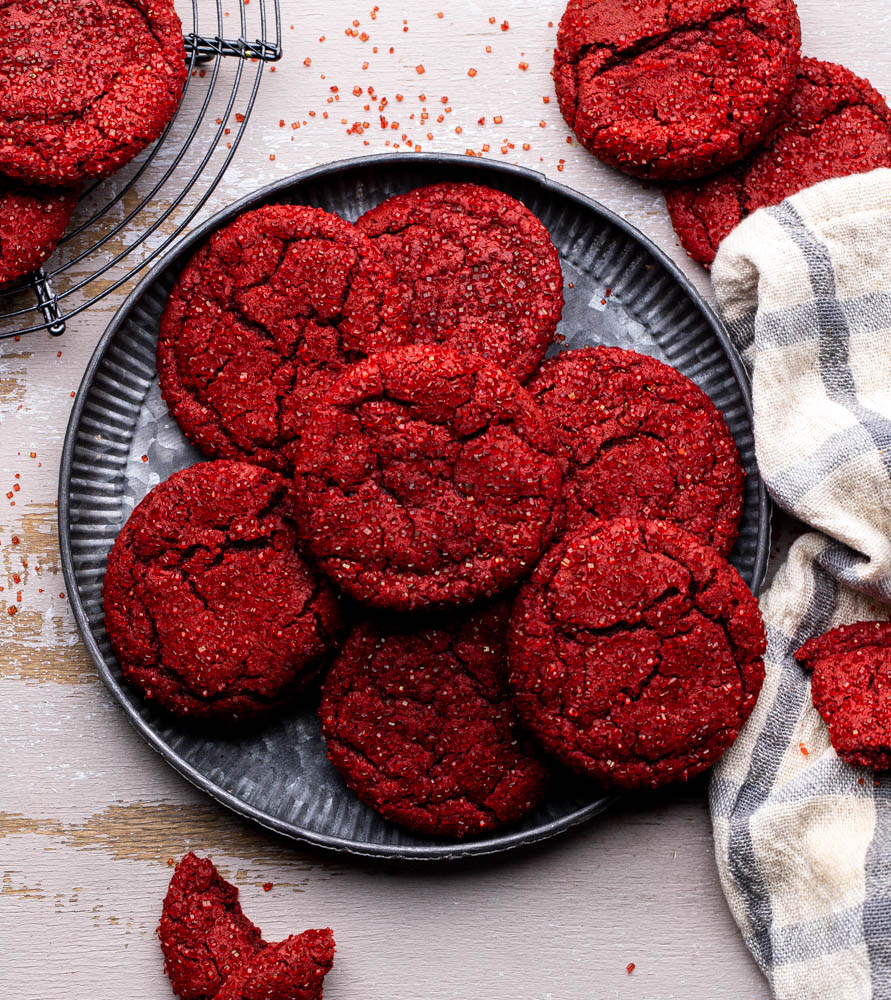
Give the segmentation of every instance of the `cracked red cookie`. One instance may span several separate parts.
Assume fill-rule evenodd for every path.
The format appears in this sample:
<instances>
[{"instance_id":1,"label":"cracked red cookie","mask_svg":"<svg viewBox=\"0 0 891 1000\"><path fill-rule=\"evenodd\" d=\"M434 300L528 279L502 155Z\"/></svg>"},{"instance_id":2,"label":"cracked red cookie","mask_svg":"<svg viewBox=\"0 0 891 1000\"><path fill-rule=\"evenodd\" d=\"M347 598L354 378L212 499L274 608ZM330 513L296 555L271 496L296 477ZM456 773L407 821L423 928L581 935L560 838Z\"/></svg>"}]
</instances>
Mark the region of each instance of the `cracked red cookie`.
<instances>
[{"instance_id":1,"label":"cracked red cookie","mask_svg":"<svg viewBox=\"0 0 891 1000\"><path fill-rule=\"evenodd\" d=\"M568 766L608 787L639 788L686 780L711 766L732 743L754 706L763 681L765 634L756 600L731 565L684 531L665 522L621 518L604 522L589 521L552 547L522 589L514 606L509 643L510 679L521 718L543 747Z\"/></svg>"},{"instance_id":2,"label":"cracked red cookie","mask_svg":"<svg viewBox=\"0 0 891 1000\"><path fill-rule=\"evenodd\" d=\"M797 80L783 123L762 150L743 162L697 184L690 184L666 189L666 202L676 231L689 256L707 266L711 264L722 240L747 216L759 208L778 203L793 194L820 181L891 166L891 109L870 84L841 66L805 57L800 64Z\"/></svg>"},{"instance_id":3,"label":"cracked red cookie","mask_svg":"<svg viewBox=\"0 0 891 1000\"><path fill-rule=\"evenodd\" d=\"M427 186L391 198L361 216L356 225L374 241L394 266L412 327L412 342L445 344L461 352L480 354L523 382L533 372L553 340L563 307L562 274L559 256L543 223L522 203L500 191L470 183L445 183Z\"/></svg>"},{"instance_id":4,"label":"cracked red cookie","mask_svg":"<svg viewBox=\"0 0 891 1000\"><path fill-rule=\"evenodd\" d=\"M324 975L332 968L335 946L331 929L311 930L289 937L282 942L269 944L263 940L260 930L245 916L240 906L238 889L223 879L209 859L200 859L190 851L177 866L163 904L159 935L167 974L174 992L184 1000L321 1000Z\"/></svg>"},{"instance_id":5,"label":"cracked red cookie","mask_svg":"<svg viewBox=\"0 0 891 1000\"><path fill-rule=\"evenodd\" d=\"M35 271L52 253L64 233L77 202L77 190L66 189L58 190L30 187L0 176L0 287Z\"/></svg>"},{"instance_id":6,"label":"cracked red cookie","mask_svg":"<svg viewBox=\"0 0 891 1000\"><path fill-rule=\"evenodd\" d=\"M322 656L334 646L341 622L335 590L296 552L297 534L292 517L293 500L288 480L268 469L232 461L194 464L154 488L133 512L115 542L107 562L104 595L106 628L125 678L166 711L193 720L234 723L269 714L287 703L316 677Z\"/></svg>"},{"instance_id":7,"label":"cracked red cookie","mask_svg":"<svg viewBox=\"0 0 891 1000\"><path fill-rule=\"evenodd\" d=\"M855 766L864 766L879 770L891 770L891 632L891 622L861 622L836 628L804 644L795 654L796 660L812 672L812 696L814 705L827 725L831 742L839 757Z\"/></svg>"},{"instance_id":8,"label":"cracked red cookie","mask_svg":"<svg viewBox=\"0 0 891 1000\"><path fill-rule=\"evenodd\" d=\"M223 880L209 859L200 859L190 851L177 865L164 900L159 929L159 938L165 962L165 970L174 991L182 1000L211 1000L231 974L267 945L258 929L241 911L238 888Z\"/></svg>"},{"instance_id":9,"label":"cracked red cookie","mask_svg":"<svg viewBox=\"0 0 891 1000\"><path fill-rule=\"evenodd\" d=\"M564 455L564 498L568 528L593 515L602 519L624 516L669 520L725 555L733 548L743 507L744 475L736 445L726 423L708 396L685 376L654 358L618 348L590 347L563 352L545 361L527 387L555 430Z\"/></svg>"},{"instance_id":10,"label":"cracked red cookie","mask_svg":"<svg viewBox=\"0 0 891 1000\"><path fill-rule=\"evenodd\" d=\"M800 27L794 0L569 0L559 28L553 75L562 114L582 144L603 161L641 178L685 180L698 177L739 160L762 143L780 119L794 83L800 48Z\"/></svg>"},{"instance_id":11,"label":"cracked red cookie","mask_svg":"<svg viewBox=\"0 0 891 1000\"><path fill-rule=\"evenodd\" d=\"M330 390L307 424L295 470L299 532L318 563L348 594L370 605L397 610L468 603L504 590L531 569L553 534L560 512L561 475L551 431L528 393L510 376L484 359L439 346L414 345L374 356L354 366Z\"/></svg>"},{"instance_id":12,"label":"cracked red cookie","mask_svg":"<svg viewBox=\"0 0 891 1000\"><path fill-rule=\"evenodd\" d=\"M307 930L289 937L280 943L270 945L248 960L230 976L216 995L216 1000L321 1000L323 993L323 981L333 964L335 945L331 929Z\"/></svg>"},{"instance_id":13,"label":"cracked red cookie","mask_svg":"<svg viewBox=\"0 0 891 1000\"><path fill-rule=\"evenodd\" d=\"M88 177L105 177L118 169L159 136L176 111L187 73L181 23L170 0L31 0L0 0L0 171L25 181L50 185L70 185Z\"/></svg>"},{"instance_id":14,"label":"cracked red cookie","mask_svg":"<svg viewBox=\"0 0 891 1000\"><path fill-rule=\"evenodd\" d=\"M506 638L511 603L503 600L470 612L425 620L369 620L354 629L337 658L325 682L320 712L329 757L359 798L388 819L421 833L460 837L487 832L519 819L542 798L547 776L545 768L519 732L506 683Z\"/></svg>"},{"instance_id":15,"label":"cracked red cookie","mask_svg":"<svg viewBox=\"0 0 891 1000\"><path fill-rule=\"evenodd\" d=\"M369 239L339 217L309 206L271 205L244 214L211 237L186 266L171 293L162 316L157 357L162 392L167 405L186 435L209 457L242 458L282 470L290 469L293 453L309 411L341 372L366 355L406 342L408 325L390 266Z\"/></svg>"}]
</instances>

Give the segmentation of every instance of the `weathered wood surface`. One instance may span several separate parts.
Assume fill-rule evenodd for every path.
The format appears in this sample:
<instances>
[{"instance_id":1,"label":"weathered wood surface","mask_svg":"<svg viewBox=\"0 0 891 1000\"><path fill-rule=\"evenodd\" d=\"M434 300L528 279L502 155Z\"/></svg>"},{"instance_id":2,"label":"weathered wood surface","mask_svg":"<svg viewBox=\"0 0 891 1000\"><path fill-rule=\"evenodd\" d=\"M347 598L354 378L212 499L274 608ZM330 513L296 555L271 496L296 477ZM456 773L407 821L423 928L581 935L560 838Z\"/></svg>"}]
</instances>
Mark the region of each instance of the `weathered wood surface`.
<instances>
[{"instance_id":1,"label":"weathered wood surface","mask_svg":"<svg viewBox=\"0 0 891 1000\"><path fill-rule=\"evenodd\" d=\"M75 320L59 342L43 334L0 343L0 809L0 994L22 1000L152 1000L169 997L155 933L169 862L190 848L211 854L242 888L249 913L273 938L308 926L332 925L340 950L325 994L333 1000L408 998L498 1000L576 1000L605 997L755 1000L769 993L733 926L718 885L702 784L676 795L630 802L572 834L525 853L458 867L395 869L310 850L271 835L225 811L179 778L133 732L94 674L64 597L55 526L56 481L61 444L71 399L94 345L121 299L120 293ZM549 63L560 0L483 3L465 0L383 0L374 20L370 2L283 0L285 59L265 79L246 141L208 211L266 182L323 161L405 146L404 134L424 149L477 153L528 165L600 199L656 240L707 293L705 274L685 260L669 227L661 195L599 165L568 140L550 88ZM890 7L886 0L800 0L806 52L845 63L891 95ZM382 130L376 105L352 88L370 86L389 101ZM362 133L346 131L355 121L370 123Z\"/></svg>"}]
</instances>

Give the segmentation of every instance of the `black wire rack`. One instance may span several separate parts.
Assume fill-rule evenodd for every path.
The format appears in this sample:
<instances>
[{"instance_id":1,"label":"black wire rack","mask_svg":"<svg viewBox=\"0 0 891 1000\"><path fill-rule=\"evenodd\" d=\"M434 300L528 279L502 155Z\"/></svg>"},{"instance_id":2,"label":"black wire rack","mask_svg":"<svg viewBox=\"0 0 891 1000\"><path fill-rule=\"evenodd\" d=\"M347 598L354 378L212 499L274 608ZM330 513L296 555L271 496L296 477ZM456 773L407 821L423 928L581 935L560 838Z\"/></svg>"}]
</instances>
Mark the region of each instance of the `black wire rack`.
<instances>
[{"instance_id":1,"label":"black wire rack","mask_svg":"<svg viewBox=\"0 0 891 1000\"><path fill-rule=\"evenodd\" d=\"M175 242L206 203L235 155L257 96L265 64L282 58L280 0L230 0L231 12L224 11L223 0L192 0L191 24L183 14L185 56L189 70L179 108L159 139L124 169L107 179L84 187L71 225L50 260L29 278L0 292L0 340L45 329L55 337L64 333L67 321L124 285Z\"/></svg>"}]
</instances>

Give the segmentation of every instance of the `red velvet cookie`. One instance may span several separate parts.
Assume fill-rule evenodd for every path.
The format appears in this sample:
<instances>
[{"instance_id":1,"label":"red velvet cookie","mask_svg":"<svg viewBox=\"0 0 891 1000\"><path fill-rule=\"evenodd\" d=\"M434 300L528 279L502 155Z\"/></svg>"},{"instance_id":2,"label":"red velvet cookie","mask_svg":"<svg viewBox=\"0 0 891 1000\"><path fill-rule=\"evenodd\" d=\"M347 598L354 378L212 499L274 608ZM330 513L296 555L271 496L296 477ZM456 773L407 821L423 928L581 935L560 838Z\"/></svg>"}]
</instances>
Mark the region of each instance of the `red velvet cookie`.
<instances>
[{"instance_id":1,"label":"red velvet cookie","mask_svg":"<svg viewBox=\"0 0 891 1000\"><path fill-rule=\"evenodd\" d=\"M670 520L725 555L732 549L743 507L744 474L735 442L723 418L706 394L676 370L648 356L617 348L590 347L563 352L545 362L527 387L554 428L565 455L564 494L569 528L593 515L602 519L626 516Z\"/></svg>"},{"instance_id":2,"label":"red velvet cookie","mask_svg":"<svg viewBox=\"0 0 891 1000\"><path fill-rule=\"evenodd\" d=\"M522 382L533 372L553 340L563 307L562 272L559 257L546 228L522 203L500 191L470 183L445 183L422 187L389 199L363 215L355 224L375 242L395 268L411 322L413 343L439 343L487 358Z\"/></svg>"},{"instance_id":3,"label":"red velvet cookie","mask_svg":"<svg viewBox=\"0 0 891 1000\"><path fill-rule=\"evenodd\" d=\"M569 0L559 28L553 73L561 111L581 143L602 160L630 174L649 179L691 179L736 162L763 142L780 119L794 83L800 48L800 28L794 0Z\"/></svg>"},{"instance_id":4,"label":"red velvet cookie","mask_svg":"<svg viewBox=\"0 0 891 1000\"><path fill-rule=\"evenodd\" d=\"M316 676L322 656L332 648L341 621L334 589L298 555L289 482L278 474L257 466L228 461L194 465L160 484L136 507L114 544L107 563L104 594L106 627L125 678L168 712L190 719L232 723L264 715L286 704Z\"/></svg>"},{"instance_id":5,"label":"red velvet cookie","mask_svg":"<svg viewBox=\"0 0 891 1000\"><path fill-rule=\"evenodd\" d=\"M27 182L68 186L88 177L105 177L118 169L159 136L178 106L186 76L182 26L170 0L1 0L0 5L0 171Z\"/></svg>"},{"instance_id":6,"label":"red velvet cookie","mask_svg":"<svg viewBox=\"0 0 891 1000\"><path fill-rule=\"evenodd\" d=\"M443 347L417 345L379 354L356 365L336 383L308 421L295 471L298 529L317 562L345 591L367 604L399 610L466 603L503 591L532 568L551 538L560 514L561 475L551 431L529 395L513 378L485 360Z\"/></svg>"},{"instance_id":7,"label":"red velvet cookie","mask_svg":"<svg viewBox=\"0 0 891 1000\"><path fill-rule=\"evenodd\" d=\"M675 229L690 256L707 266L713 262L719 243L747 216L761 207L776 204L800 190L829 178L869 171L878 167L891 167L891 109L870 84L843 67L809 58L801 60L796 84L784 122L765 147L749 159L702 182L666 189L666 199Z\"/></svg>"},{"instance_id":8,"label":"red velvet cookie","mask_svg":"<svg viewBox=\"0 0 891 1000\"><path fill-rule=\"evenodd\" d=\"M245 458L277 469L290 469L295 446L310 408L349 365L367 355L405 342L408 327L392 271L379 250L350 224L332 214L308 206L272 205L245 213L211 237L186 266L169 298L162 317L157 359L163 397L185 434L209 457Z\"/></svg>"},{"instance_id":9,"label":"red velvet cookie","mask_svg":"<svg viewBox=\"0 0 891 1000\"><path fill-rule=\"evenodd\" d=\"M609 787L639 788L686 780L711 766L732 743L755 704L764 676L765 633L756 601L734 569L689 534L665 522L619 519L583 525L551 548L521 590L513 611L509 649L512 685L521 718L543 747L571 768Z\"/></svg>"},{"instance_id":10,"label":"red velvet cookie","mask_svg":"<svg viewBox=\"0 0 891 1000\"><path fill-rule=\"evenodd\" d=\"M244 962L228 979L216 995L216 1000L321 1000L323 993L323 981L333 964L335 944L331 929L321 929L290 936L281 943L272 944Z\"/></svg>"},{"instance_id":11,"label":"red velvet cookie","mask_svg":"<svg viewBox=\"0 0 891 1000\"><path fill-rule=\"evenodd\" d=\"M221 878L211 861L189 852L177 866L164 901L159 930L159 937L165 961L165 969L175 993L183 1000L209 1000L216 995L227 978L266 946L260 931L243 913L238 900L238 889Z\"/></svg>"},{"instance_id":12,"label":"red velvet cookie","mask_svg":"<svg viewBox=\"0 0 891 1000\"><path fill-rule=\"evenodd\" d=\"M879 770L891 769L891 640L891 622L862 622L837 628L809 641L795 653L795 659L812 672L812 701L827 725L831 741L839 757L855 766L864 766Z\"/></svg>"},{"instance_id":13,"label":"red velvet cookie","mask_svg":"<svg viewBox=\"0 0 891 1000\"><path fill-rule=\"evenodd\" d=\"M330 759L359 797L386 818L421 833L459 837L486 832L519 819L543 797L546 769L519 735L506 684L506 636L510 613L510 602L503 600L472 612L431 620L368 621L353 630L326 679L320 713Z\"/></svg>"},{"instance_id":14,"label":"red velvet cookie","mask_svg":"<svg viewBox=\"0 0 891 1000\"><path fill-rule=\"evenodd\" d=\"M77 202L77 191L70 189L49 189L28 187L0 176L0 287L35 271L52 253L64 233Z\"/></svg>"},{"instance_id":15,"label":"red velvet cookie","mask_svg":"<svg viewBox=\"0 0 891 1000\"><path fill-rule=\"evenodd\" d=\"M159 936L165 960L165 969L175 993L183 1000L321 1000L323 978L332 967L335 945L331 929L309 930L278 943L266 944L260 931L241 911L238 889L221 878L211 861L189 852L177 866L163 904Z\"/></svg>"}]
</instances>

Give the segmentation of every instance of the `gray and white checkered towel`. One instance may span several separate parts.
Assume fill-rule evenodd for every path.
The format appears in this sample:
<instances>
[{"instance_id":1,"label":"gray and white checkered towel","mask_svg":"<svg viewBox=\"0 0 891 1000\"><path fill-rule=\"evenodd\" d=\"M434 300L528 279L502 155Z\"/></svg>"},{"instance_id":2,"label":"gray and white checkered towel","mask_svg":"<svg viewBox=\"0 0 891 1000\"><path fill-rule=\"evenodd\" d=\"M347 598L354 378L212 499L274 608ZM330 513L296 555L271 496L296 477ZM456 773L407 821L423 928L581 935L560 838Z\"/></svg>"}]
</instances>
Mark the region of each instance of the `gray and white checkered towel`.
<instances>
[{"instance_id":1,"label":"gray and white checkered towel","mask_svg":"<svg viewBox=\"0 0 891 1000\"><path fill-rule=\"evenodd\" d=\"M791 657L805 640L841 623L888 617L891 606L891 169L825 182L746 219L723 243L711 273L720 311L752 375L757 460L773 500L815 530L798 539L760 602L768 631L765 686L753 714L739 739L715 769L710 791L718 865L725 893L747 943L780 1000L874 1000L891 997L891 776L875 782L873 773L848 766L832 750L824 724L811 703L810 677Z\"/></svg>"}]
</instances>

